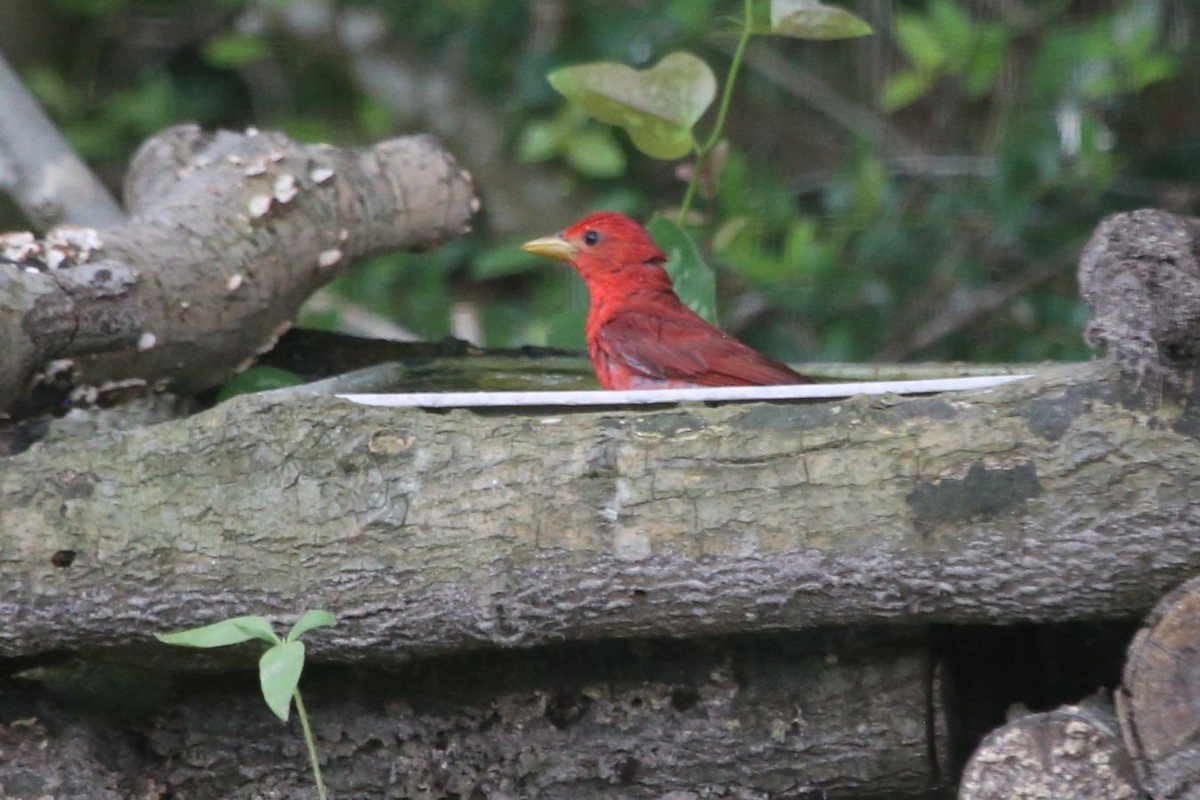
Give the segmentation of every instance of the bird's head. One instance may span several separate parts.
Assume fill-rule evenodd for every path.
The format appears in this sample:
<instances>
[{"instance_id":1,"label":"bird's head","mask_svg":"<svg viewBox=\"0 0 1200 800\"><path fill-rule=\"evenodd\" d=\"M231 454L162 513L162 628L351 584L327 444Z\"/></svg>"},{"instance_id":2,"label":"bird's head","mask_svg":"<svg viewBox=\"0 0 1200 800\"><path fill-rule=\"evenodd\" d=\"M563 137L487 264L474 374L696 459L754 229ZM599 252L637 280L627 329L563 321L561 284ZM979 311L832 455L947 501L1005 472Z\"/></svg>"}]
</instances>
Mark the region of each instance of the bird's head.
<instances>
[{"instance_id":1,"label":"bird's head","mask_svg":"<svg viewBox=\"0 0 1200 800\"><path fill-rule=\"evenodd\" d=\"M522 249L530 253L568 262L580 273L589 284L615 279L659 281L659 276L666 277L661 267L667 257L642 226L627 216L614 212L596 212L584 218L557 234L532 240L522 245Z\"/></svg>"}]
</instances>

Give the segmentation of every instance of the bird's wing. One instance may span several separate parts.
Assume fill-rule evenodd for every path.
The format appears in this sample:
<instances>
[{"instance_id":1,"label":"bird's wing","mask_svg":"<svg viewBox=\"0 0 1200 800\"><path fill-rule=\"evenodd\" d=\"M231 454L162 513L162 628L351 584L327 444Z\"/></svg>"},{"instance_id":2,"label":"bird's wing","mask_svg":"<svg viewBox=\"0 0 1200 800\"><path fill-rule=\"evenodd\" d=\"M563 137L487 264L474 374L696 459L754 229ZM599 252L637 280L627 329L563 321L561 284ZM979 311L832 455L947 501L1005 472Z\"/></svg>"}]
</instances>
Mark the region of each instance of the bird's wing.
<instances>
[{"instance_id":1,"label":"bird's wing","mask_svg":"<svg viewBox=\"0 0 1200 800\"><path fill-rule=\"evenodd\" d=\"M664 315L650 311L626 310L613 316L598 329L593 347L614 367L623 367L648 380L679 381L703 386L766 385L808 382L806 378L783 364L752 349L695 315Z\"/></svg>"}]
</instances>

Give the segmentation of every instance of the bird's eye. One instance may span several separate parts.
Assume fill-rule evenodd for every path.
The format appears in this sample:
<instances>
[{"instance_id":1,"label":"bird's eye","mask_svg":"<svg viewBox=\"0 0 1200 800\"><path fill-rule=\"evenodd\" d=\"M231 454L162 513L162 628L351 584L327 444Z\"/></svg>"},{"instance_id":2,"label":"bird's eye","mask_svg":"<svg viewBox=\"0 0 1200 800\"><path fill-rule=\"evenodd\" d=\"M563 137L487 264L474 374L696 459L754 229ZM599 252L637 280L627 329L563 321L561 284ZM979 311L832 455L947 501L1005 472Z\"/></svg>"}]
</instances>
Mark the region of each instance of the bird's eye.
<instances>
[{"instance_id":1,"label":"bird's eye","mask_svg":"<svg viewBox=\"0 0 1200 800\"><path fill-rule=\"evenodd\" d=\"M600 234L594 230L590 229L585 232L583 239L586 244L590 246L596 244L600 238Z\"/></svg>"}]
</instances>

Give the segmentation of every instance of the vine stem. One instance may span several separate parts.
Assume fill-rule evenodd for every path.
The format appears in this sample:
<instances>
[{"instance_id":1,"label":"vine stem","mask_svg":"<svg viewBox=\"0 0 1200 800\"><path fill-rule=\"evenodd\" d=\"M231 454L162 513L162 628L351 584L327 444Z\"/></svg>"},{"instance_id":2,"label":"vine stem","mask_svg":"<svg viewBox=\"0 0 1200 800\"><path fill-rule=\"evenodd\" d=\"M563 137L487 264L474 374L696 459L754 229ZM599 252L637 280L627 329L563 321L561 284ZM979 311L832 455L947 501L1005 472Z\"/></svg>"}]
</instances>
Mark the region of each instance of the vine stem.
<instances>
[{"instance_id":1,"label":"vine stem","mask_svg":"<svg viewBox=\"0 0 1200 800\"><path fill-rule=\"evenodd\" d=\"M744 16L742 28L725 81L716 120L708 138L703 145L697 145L695 149L695 164L680 209L677 220L678 226L683 227L697 188L703 160L719 141L731 105L732 91L752 33L752 0L744 0Z\"/></svg>"},{"instance_id":2,"label":"vine stem","mask_svg":"<svg viewBox=\"0 0 1200 800\"><path fill-rule=\"evenodd\" d=\"M327 795L321 773L314 740L305 709L298 688L293 690L293 698L302 729L315 782L319 800L327 800Z\"/></svg>"}]
</instances>

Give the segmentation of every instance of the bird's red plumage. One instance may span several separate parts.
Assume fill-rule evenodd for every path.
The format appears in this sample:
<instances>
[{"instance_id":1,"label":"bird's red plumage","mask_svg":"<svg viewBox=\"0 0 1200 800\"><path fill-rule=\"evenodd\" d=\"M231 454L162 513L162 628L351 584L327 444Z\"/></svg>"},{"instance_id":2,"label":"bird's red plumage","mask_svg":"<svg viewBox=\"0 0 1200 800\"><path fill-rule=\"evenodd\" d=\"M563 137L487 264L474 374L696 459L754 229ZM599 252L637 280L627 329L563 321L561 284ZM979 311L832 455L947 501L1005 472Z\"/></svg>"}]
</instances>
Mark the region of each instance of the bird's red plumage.
<instances>
[{"instance_id":1,"label":"bird's red plumage","mask_svg":"<svg viewBox=\"0 0 1200 800\"><path fill-rule=\"evenodd\" d=\"M587 283L590 300L586 331L589 353L600 384L609 390L807 383L810 379L736 340L694 313L677 297L664 267L665 255L641 225L626 216L612 212L599 212L584 218L562 232L561 237L571 246L570 262Z\"/></svg>"}]
</instances>

